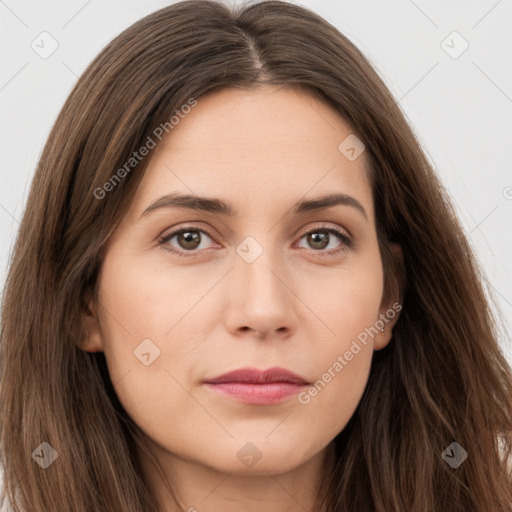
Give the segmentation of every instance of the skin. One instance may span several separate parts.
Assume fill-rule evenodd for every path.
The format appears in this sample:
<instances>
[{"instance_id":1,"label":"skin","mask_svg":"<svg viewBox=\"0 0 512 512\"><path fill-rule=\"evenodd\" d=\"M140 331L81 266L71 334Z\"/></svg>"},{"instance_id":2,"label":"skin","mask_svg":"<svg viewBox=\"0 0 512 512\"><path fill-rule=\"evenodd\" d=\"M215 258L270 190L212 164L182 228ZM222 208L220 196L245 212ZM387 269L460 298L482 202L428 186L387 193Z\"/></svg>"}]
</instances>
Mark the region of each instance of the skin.
<instances>
[{"instance_id":1,"label":"skin","mask_svg":"<svg viewBox=\"0 0 512 512\"><path fill-rule=\"evenodd\" d=\"M301 90L268 86L253 91L226 90L200 97L197 106L158 144L128 212L109 240L99 277L98 303L90 302L87 320L90 336L84 351L104 351L110 376L121 403L143 433L147 448L140 450L144 468L163 512L178 510L146 454L154 453L184 510L207 512L315 510L314 499L332 442L353 415L367 384L373 351L388 345L397 316L386 324L385 332L370 339L339 373L305 405L294 396L274 405L249 405L215 394L202 381L242 367L284 367L315 383L350 347L359 334L375 323L391 304L381 305L383 293L383 268L376 235L371 188L364 169L365 154L351 162L337 148L352 130L330 107ZM172 191L222 199L240 210L235 218L173 207L154 210L141 218L141 213L161 196ZM367 219L354 207L342 205L299 215L289 213L294 202L340 191L357 199L366 211ZM200 240L193 257L181 257L166 250L165 246L186 252L191 245L177 236L161 245L158 238L175 230L178 224L211 231L211 236L195 231ZM337 254L328 255L345 243L332 233L326 248L305 235L334 227L353 237L356 245ZM264 251L250 264L235 251L248 235L254 238ZM160 355L146 367L133 352L145 338L160 348ZM256 446L262 458L249 468L236 455L249 442Z\"/></svg>"}]
</instances>

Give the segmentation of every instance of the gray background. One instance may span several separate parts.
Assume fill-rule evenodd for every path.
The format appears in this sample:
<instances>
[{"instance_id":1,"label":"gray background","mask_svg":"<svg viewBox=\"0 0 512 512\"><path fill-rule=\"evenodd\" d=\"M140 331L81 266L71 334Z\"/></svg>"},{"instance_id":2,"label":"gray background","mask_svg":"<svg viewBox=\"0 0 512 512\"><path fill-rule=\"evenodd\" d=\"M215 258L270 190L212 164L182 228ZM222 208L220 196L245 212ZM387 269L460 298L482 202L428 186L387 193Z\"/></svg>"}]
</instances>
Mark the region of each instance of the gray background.
<instances>
[{"instance_id":1,"label":"gray background","mask_svg":"<svg viewBox=\"0 0 512 512\"><path fill-rule=\"evenodd\" d=\"M304 0L295 3L311 8L333 24L353 41L371 60L399 102L451 196L473 247L487 275L487 288L497 299L496 304L509 331L512 323L512 243L510 233L512 206L511 144L510 139L512 105L511 36L512 1L423 1L403 0L391 2L365 1ZM0 285L3 289L9 257L37 161L53 121L79 75L105 44L121 31L143 16L173 2L146 0L55 0L44 2L17 0L0 0L0 41L2 52L0 75L0 148L2 157L0 171ZM501 342L508 358L512 363L512 342L503 332ZM49 56L42 58L32 46L40 52L51 49L53 39L59 47Z\"/></svg>"}]
</instances>

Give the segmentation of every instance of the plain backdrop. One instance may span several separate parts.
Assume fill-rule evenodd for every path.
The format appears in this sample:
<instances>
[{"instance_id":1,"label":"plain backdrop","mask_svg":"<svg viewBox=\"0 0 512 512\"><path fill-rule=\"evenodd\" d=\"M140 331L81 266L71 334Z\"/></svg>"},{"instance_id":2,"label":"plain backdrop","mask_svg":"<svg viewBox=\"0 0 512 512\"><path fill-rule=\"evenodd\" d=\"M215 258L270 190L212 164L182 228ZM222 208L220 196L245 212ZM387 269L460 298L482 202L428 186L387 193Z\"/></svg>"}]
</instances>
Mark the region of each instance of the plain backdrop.
<instances>
[{"instance_id":1,"label":"plain backdrop","mask_svg":"<svg viewBox=\"0 0 512 512\"><path fill-rule=\"evenodd\" d=\"M506 328L510 331L512 322L512 247L510 223L512 216L512 154L511 145L512 109L511 32L512 0L448 1L397 0L393 2L333 0L304 0L296 3L312 9L327 19L354 42L370 59L397 99L451 196L473 247L486 273L486 287L495 297ZM87 65L115 35L142 17L172 2L149 0L54 0L43 2L16 0L0 0L0 41L2 52L0 75L0 154L0 285L3 289L9 259L37 161L52 124L75 82ZM500 342L512 363L512 342L503 332Z\"/></svg>"}]
</instances>

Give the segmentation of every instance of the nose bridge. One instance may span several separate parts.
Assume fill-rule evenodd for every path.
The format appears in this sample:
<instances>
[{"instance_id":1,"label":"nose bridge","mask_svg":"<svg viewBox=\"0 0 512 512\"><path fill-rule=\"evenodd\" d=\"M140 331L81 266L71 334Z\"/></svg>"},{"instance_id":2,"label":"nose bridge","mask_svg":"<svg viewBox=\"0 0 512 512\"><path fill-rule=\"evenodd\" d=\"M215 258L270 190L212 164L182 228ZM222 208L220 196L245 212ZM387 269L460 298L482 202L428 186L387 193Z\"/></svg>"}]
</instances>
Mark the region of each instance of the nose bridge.
<instances>
[{"instance_id":1,"label":"nose bridge","mask_svg":"<svg viewBox=\"0 0 512 512\"><path fill-rule=\"evenodd\" d=\"M232 261L233 267L227 292L224 319L228 330L237 336L248 330L259 333L266 339L278 334L280 340L288 337L297 329L298 318L291 274L286 258L286 253L277 233L270 233L258 228L248 235L236 246Z\"/></svg>"},{"instance_id":2,"label":"nose bridge","mask_svg":"<svg viewBox=\"0 0 512 512\"><path fill-rule=\"evenodd\" d=\"M235 271L234 278L237 282L236 289L249 314L267 314L272 313L279 316L284 316L288 301L292 300L293 296L287 287L293 288L290 283L286 286L283 282L287 282L289 278L289 273L286 268L286 264L279 244L275 242L273 236L267 233L247 236L236 248Z\"/></svg>"}]
</instances>

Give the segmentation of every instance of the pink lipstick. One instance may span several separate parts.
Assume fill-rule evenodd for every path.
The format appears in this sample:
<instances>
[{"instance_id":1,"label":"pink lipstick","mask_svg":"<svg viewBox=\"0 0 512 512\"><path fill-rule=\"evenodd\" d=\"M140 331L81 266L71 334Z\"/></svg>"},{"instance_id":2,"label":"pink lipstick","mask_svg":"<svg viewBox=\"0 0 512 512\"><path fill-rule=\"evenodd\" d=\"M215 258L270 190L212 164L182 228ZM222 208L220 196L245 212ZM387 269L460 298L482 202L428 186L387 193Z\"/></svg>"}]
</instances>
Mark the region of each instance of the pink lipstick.
<instances>
[{"instance_id":1,"label":"pink lipstick","mask_svg":"<svg viewBox=\"0 0 512 512\"><path fill-rule=\"evenodd\" d=\"M232 371L211 379L207 379L203 382L209 389L222 395L230 397L243 403L259 405L267 405L281 402L294 395L300 392L300 390L309 385L308 381L296 374L283 368L274 367L264 371L252 368L244 368Z\"/></svg>"}]
</instances>

